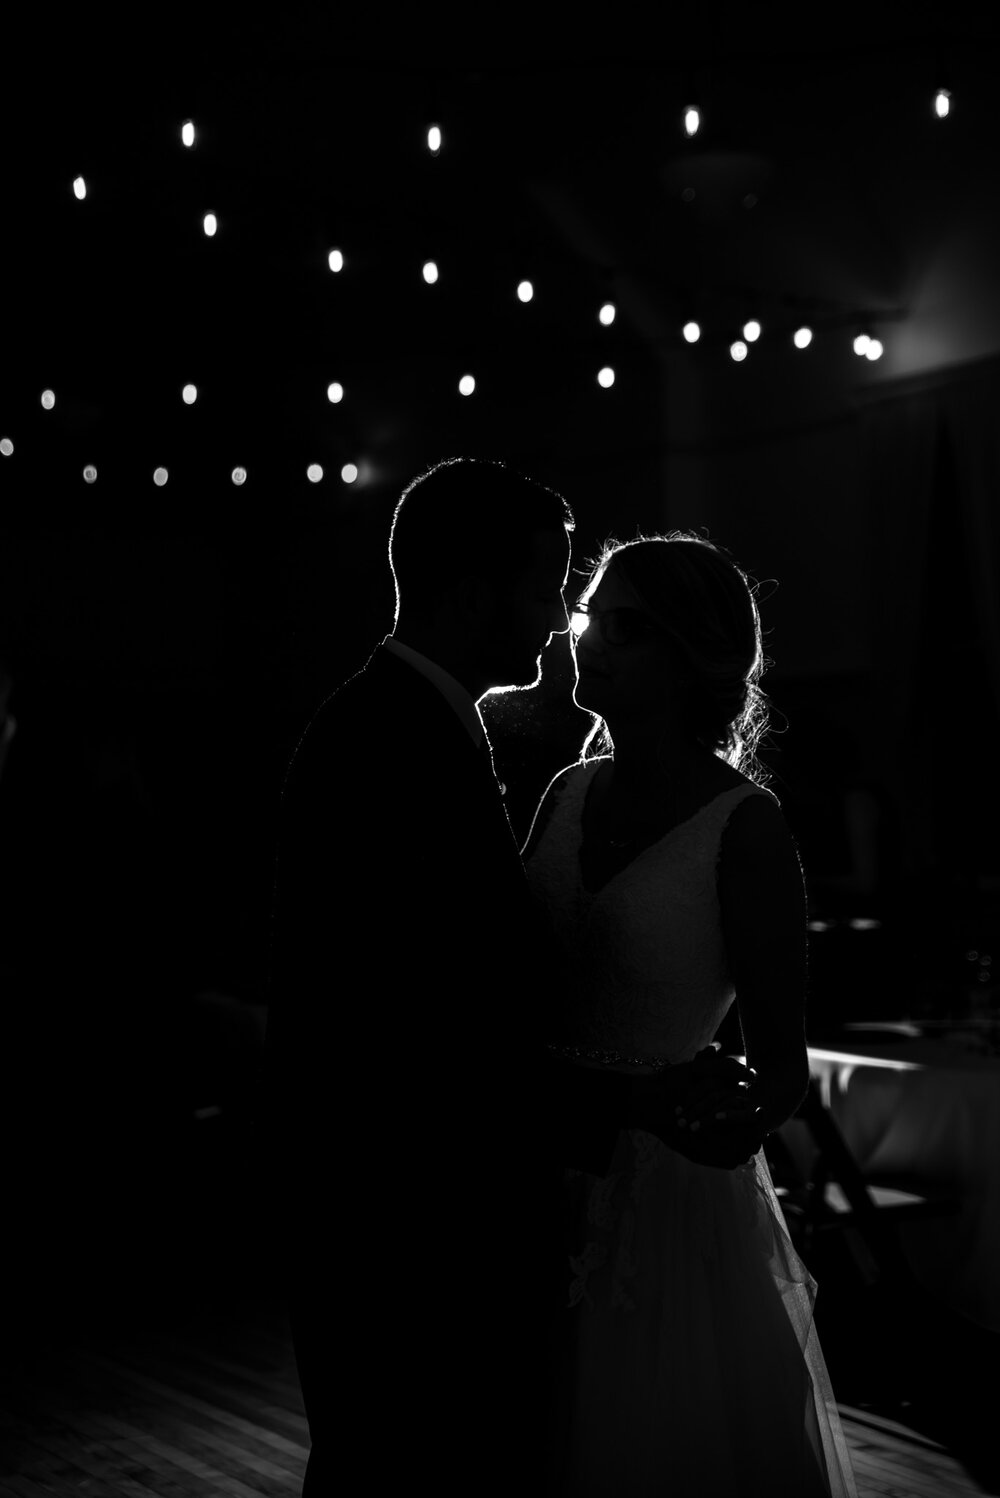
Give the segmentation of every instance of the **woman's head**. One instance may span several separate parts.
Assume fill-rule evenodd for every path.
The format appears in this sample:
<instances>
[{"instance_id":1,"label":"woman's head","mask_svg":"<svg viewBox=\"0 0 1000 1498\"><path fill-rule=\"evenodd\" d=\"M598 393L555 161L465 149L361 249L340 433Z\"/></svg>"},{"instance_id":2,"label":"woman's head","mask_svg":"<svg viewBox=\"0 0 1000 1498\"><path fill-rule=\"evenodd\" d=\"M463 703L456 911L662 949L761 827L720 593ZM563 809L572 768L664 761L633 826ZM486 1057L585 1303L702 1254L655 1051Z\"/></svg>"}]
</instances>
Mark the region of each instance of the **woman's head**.
<instances>
[{"instance_id":1,"label":"woman's head","mask_svg":"<svg viewBox=\"0 0 1000 1498\"><path fill-rule=\"evenodd\" d=\"M758 683L764 667L760 620L752 582L721 547L692 533L674 532L624 543L609 541L603 548L580 601L594 622L574 621L579 680L575 700L597 715L669 713L672 728L746 772L753 773L755 748L767 724L767 705Z\"/></svg>"}]
</instances>

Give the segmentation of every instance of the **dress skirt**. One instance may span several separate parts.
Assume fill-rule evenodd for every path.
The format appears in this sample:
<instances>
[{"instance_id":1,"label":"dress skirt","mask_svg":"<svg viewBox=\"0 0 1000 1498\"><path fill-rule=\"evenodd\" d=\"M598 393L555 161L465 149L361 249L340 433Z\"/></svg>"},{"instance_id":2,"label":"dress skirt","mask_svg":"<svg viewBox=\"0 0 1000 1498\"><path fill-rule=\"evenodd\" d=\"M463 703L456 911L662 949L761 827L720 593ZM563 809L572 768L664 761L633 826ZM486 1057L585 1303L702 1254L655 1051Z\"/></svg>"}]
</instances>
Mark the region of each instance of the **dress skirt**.
<instances>
[{"instance_id":1,"label":"dress skirt","mask_svg":"<svg viewBox=\"0 0 1000 1498\"><path fill-rule=\"evenodd\" d=\"M733 1171L694 1164L642 1130L621 1131L611 1171L604 1179L573 1170L565 1172L563 1205L571 1286L561 1330L561 1402L555 1421L555 1491L569 1498L734 1498L745 1493L773 1498L856 1498L850 1459L814 1323L815 1282L791 1245L763 1153Z\"/></svg>"}]
</instances>

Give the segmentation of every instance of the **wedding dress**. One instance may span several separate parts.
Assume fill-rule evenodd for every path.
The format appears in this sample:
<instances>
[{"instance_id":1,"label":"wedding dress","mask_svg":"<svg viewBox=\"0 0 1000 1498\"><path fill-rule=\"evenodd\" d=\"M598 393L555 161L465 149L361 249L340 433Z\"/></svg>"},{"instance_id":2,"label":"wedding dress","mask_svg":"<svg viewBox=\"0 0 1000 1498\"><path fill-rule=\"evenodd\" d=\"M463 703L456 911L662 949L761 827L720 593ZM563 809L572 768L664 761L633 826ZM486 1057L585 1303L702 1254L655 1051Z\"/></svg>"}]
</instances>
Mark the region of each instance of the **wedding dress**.
<instances>
[{"instance_id":1,"label":"wedding dress","mask_svg":"<svg viewBox=\"0 0 1000 1498\"><path fill-rule=\"evenodd\" d=\"M851 1462L813 1320L816 1284L791 1245L762 1150L751 1162L732 1171L694 1164L643 1130L622 1130L607 1178L567 1170L565 1186L572 1283L566 1312L565 1419L559 1459L567 1498L785 1498L856 1498ZM729 815L745 796L766 793L748 782L723 793L642 853L595 892L584 887L580 862L584 798L601 761L594 760L562 774L552 815L527 865L531 890L547 909L571 973L554 1044L584 1053L578 1064L609 1064L635 1071L635 1058L686 1061L710 1043L735 996L727 969L715 879L722 836ZM629 1061L594 1060L593 1053L618 1054Z\"/></svg>"}]
</instances>

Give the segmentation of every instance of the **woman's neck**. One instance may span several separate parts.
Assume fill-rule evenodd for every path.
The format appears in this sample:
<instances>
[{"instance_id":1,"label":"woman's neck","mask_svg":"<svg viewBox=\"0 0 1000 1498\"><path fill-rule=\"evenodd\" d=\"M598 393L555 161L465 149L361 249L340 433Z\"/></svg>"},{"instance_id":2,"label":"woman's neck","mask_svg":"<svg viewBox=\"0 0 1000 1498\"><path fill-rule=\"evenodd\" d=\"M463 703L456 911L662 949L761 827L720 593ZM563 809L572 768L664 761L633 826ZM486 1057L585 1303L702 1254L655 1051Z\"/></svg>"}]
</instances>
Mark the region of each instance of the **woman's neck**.
<instances>
[{"instance_id":1,"label":"woman's neck","mask_svg":"<svg viewBox=\"0 0 1000 1498\"><path fill-rule=\"evenodd\" d=\"M647 801L675 795L680 788L690 786L710 768L715 756L695 741L680 735L668 725L658 725L647 722L607 724L614 750L608 786L616 798Z\"/></svg>"}]
</instances>

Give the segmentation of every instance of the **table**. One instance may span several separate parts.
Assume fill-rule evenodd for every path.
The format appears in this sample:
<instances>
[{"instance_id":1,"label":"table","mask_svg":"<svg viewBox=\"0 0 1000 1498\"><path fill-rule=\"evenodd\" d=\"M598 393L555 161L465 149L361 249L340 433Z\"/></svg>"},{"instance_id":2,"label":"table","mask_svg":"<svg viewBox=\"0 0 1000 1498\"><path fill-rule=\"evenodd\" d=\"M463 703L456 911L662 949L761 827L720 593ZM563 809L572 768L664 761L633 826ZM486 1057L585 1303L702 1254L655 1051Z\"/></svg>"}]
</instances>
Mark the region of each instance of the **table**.
<instances>
[{"instance_id":1,"label":"table","mask_svg":"<svg viewBox=\"0 0 1000 1498\"><path fill-rule=\"evenodd\" d=\"M946 1191L961 1202L956 1216L899 1223L900 1243L919 1282L961 1314L993 1330L1000 1331L1000 1057L971 1051L961 1036L930 1036L906 1024L890 1027L861 1026L844 1029L842 1040L809 1047L810 1070L819 1081L823 1097L865 1177L873 1183L904 1184Z\"/></svg>"}]
</instances>

